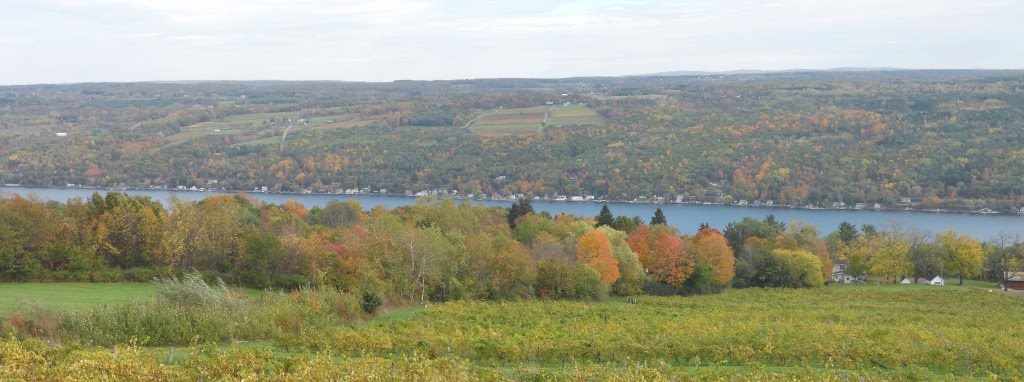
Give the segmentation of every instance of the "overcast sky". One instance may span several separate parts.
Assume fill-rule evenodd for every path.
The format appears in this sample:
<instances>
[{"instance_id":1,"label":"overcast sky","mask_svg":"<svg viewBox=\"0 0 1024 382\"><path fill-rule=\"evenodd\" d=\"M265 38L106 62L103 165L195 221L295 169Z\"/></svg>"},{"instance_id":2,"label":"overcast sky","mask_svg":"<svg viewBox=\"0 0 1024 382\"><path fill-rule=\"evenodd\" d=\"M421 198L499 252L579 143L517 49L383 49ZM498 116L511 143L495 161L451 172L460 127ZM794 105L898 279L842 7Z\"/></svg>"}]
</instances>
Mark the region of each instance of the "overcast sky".
<instances>
[{"instance_id":1,"label":"overcast sky","mask_svg":"<svg viewBox=\"0 0 1024 382\"><path fill-rule=\"evenodd\" d=\"M675 70L708 70L864 67L937 68L1024 68L1024 0L854 0L536 1L532 0L464 1L363 0L357 1L286 0L0 0L0 84L53 83L105 81L256 79L382 81L401 79L448 79L494 77L554 77L639 74Z\"/></svg>"}]
</instances>

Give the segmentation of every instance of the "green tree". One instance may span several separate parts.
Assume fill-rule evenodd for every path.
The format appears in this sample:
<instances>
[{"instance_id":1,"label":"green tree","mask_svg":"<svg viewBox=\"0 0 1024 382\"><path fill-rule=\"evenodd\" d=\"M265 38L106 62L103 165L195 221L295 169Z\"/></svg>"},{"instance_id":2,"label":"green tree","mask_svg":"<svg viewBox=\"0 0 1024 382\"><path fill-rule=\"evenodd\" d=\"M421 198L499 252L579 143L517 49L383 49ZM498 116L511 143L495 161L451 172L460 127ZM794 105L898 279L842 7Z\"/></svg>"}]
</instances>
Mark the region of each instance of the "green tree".
<instances>
[{"instance_id":1,"label":"green tree","mask_svg":"<svg viewBox=\"0 0 1024 382\"><path fill-rule=\"evenodd\" d=\"M611 226L615 229L626 233L628 234L634 231L639 225L634 219L624 215L618 215Z\"/></svg>"},{"instance_id":2,"label":"green tree","mask_svg":"<svg viewBox=\"0 0 1024 382\"><path fill-rule=\"evenodd\" d=\"M959 284L963 286L963 281L964 277L968 277L979 276L982 271L982 267L984 263L984 252L980 242L972 238L965 234L961 234L951 230L946 230L936 236L936 240L940 247L940 253L944 263L945 271L958 275L959 279Z\"/></svg>"},{"instance_id":3,"label":"green tree","mask_svg":"<svg viewBox=\"0 0 1024 382\"><path fill-rule=\"evenodd\" d=\"M596 222L596 227L607 226L613 226L614 222L615 222L614 217L610 211L607 205L603 205L603 206L599 213L595 218Z\"/></svg>"},{"instance_id":4,"label":"green tree","mask_svg":"<svg viewBox=\"0 0 1024 382\"><path fill-rule=\"evenodd\" d=\"M659 225L659 224L663 225L667 224L667 221L665 216L661 208L657 208L652 218L651 219L650 225L654 226L655 225Z\"/></svg>"},{"instance_id":5,"label":"green tree","mask_svg":"<svg viewBox=\"0 0 1024 382\"><path fill-rule=\"evenodd\" d=\"M840 224L837 230L839 238L845 243L849 244L858 237L858 231L856 227L852 224L843 220Z\"/></svg>"},{"instance_id":6,"label":"green tree","mask_svg":"<svg viewBox=\"0 0 1024 382\"><path fill-rule=\"evenodd\" d=\"M910 275L913 271L913 263L910 250L910 244L905 239L895 232L887 232L866 237L878 243L873 246L874 254L870 261L870 272L876 275L886 276L887 279L891 277L894 283L898 282L900 276L905 276Z\"/></svg>"},{"instance_id":7,"label":"green tree","mask_svg":"<svg viewBox=\"0 0 1024 382\"><path fill-rule=\"evenodd\" d=\"M529 199L524 198L512 203L511 207L508 210L508 224L510 228L515 228L517 219L521 217L534 212L532 205Z\"/></svg>"}]
</instances>

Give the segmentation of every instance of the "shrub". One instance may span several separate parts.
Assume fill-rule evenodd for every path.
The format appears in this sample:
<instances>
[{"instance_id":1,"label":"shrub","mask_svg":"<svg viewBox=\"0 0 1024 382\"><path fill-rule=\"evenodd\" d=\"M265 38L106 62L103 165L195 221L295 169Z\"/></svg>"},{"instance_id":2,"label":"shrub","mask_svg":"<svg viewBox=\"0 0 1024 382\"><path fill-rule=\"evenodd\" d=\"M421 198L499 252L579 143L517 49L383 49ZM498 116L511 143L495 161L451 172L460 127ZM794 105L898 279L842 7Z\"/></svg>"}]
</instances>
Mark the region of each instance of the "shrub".
<instances>
[{"instance_id":1,"label":"shrub","mask_svg":"<svg viewBox=\"0 0 1024 382\"><path fill-rule=\"evenodd\" d=\"M590 299L600 301L605 301L608 297L608 287L601 280L601 274L596 270L584 264L577 264L574 273L575 294L578 299Z\"/></svg>"},{"instance_id":2,"label":"shrub","mask_svg":"<svg viewBox=\"0 0 1024 382\"><path fill-rule=\"evenodd\" d=\"M124 281L135 282L147 282L152 280L157 277L158 277L159 273L156 269L150 268L138 267L128 269L123 272L123 277Z\"/></svg>"},{"instance_id":3,"label":"shrub","mask_svg":"<svg viewBox=\"0 0 1024 382\"><path fill-rule=\"evenodd\" d=\"M383 304L383 299L379 294L372 292L364 291L360 301L360 305L363 311L367 313L372 314L376 312L379 307Z\"/></svg>"},{"instance_id":4,"label":"shrub","mask_svg":"<svg viewBox=\"0 0 1024 382\"><path fill-rule=\"evenodd\" d=\"M758 286L779 287L814 287L823 285L824 281L821 271L821 261L815 255L803 250L786 250L778 249L771 252L761 254L758 260L759 265L756 282Z\"/></svg>"}]
</instances>

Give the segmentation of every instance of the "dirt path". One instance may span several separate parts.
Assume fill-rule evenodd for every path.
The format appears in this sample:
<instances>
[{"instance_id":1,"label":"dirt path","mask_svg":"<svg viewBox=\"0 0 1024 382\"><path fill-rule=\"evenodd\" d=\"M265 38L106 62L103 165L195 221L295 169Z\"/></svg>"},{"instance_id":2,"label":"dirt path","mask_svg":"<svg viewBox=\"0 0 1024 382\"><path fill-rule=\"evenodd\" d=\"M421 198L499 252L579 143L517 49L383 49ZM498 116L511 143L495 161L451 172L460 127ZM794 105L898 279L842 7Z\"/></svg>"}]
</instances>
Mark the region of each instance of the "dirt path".
<instances>
[{"instance_id":1,"label":"dirt path","mask_svg":"<svg viewBox=\"0 0 1024 382\"><path fill-rule=\"evenodd\" d=\"M463 127L464 129L468 129L470 126L481 118L495 113L498 111L496 109L495 111L489 112L478 116L467 122Z\"/></svg>"},{"instance_id":2,"label":"dirt path","mask_svg":"<svg viewBox=\"0 0 1024 382\"><path fill-rule=\"evenodd\" d=\"M294 125L288 125L282 136L280 145L279 152L283 152L286 138L289 131L293 126Z\"/></svg>"}]
</instances>

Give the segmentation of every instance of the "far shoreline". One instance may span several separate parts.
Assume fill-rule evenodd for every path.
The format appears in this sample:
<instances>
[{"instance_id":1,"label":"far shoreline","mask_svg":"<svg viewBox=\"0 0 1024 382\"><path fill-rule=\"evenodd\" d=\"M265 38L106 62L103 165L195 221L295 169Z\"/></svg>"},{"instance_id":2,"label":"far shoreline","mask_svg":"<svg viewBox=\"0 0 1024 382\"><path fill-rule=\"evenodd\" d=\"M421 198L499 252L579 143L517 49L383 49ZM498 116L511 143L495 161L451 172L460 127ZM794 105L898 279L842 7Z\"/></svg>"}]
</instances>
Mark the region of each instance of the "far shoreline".
<instances>
[{"instance_id":1,"label":"far shoreline","mask_svg":"<svg viewBox=\"0 0 1024 382\"><path fill-rule=\"evenodd\" d=\"M0 197L3 197L3 190L8 189L43 190L91 190L97 192L119 192L130 191L178 193L234 195L238 194L291 195L333 196L345 197L382 198L406 198L414 200L420 198L450 198L456 201L469 202L505 202L509 203L522 199L526 199L532 202L559 204L598 204L621 205L669 205L714 206L753 210L790 210L836 212L896 212L968 215L975 216L979 215L1024 216L1022 212L999 211L987 209L975 210L904 208L893 208L885 205L880 208L868 208L801 206L789 204L751 204L704 202L690 202L638 200L603 200L599 199L581 200L561 200L543 197L528 198L524 197L488 197L484 198L443 193L428 193L424 195L411 195L403 193L338 193L241 190L225 190L158 187L141 188L135 187L122 187L76 186L72 187L23 185L17 184L5 184L0 187Z\"/></svg>"}]
</instances>

